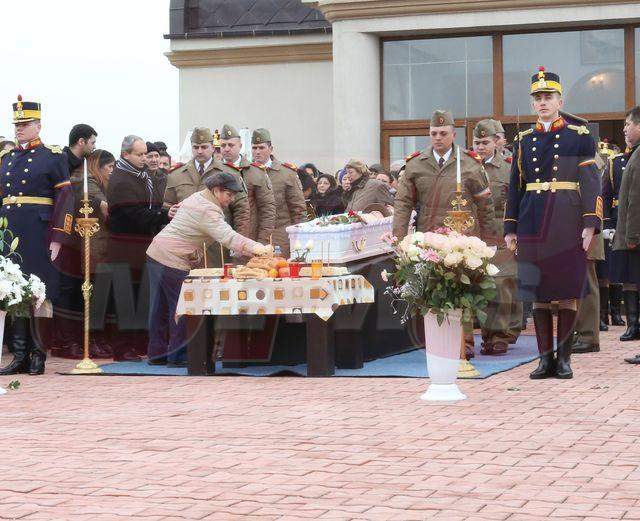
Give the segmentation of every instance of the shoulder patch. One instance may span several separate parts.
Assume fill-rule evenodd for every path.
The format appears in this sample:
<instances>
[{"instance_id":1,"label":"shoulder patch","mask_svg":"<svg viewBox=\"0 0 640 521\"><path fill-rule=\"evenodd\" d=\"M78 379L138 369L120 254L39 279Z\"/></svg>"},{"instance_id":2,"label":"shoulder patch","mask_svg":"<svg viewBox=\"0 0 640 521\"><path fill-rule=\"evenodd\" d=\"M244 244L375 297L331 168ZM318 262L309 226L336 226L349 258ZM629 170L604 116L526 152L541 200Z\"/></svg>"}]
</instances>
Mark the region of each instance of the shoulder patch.
<instances>
[{"instance_id":1,"label":"shoulder patch","mask_svg":"<svg viewBox=\"0 0 640 521\"><path fill-rule=\"evenodd\" d=\"M251 165L252 166L256 167L262 170L266 170L266 166L262 164L256 162L252 162Z\"/></svg>"},{"instance_id":2,"label":"shoulder patch","mask_svg":"<svg viewBox=\"0 0 640 521\"><path fill-rule=\"evenodd\" d=\"M62 148L56 145L43 145L53 153L58 154L62 154L63 152Z\"/></svg>"},{"instance_id":3,"label":"shoulder patch","mask_svg":"<svg viewBox=\"0 0 640 521\"><path fill-rule=\"evenodd\" d=\"M482 164L482 160L480 156L478 154L471 150L464 150L464 153L468 156L475 160L477 162L481 164Z\"/></svg>"},{"instance_id":4,"label":"shoulder patch","mask_svg":"<svg viewBox=\"0 0 640 521\"><path fill-rule=\"evenodd\" d=\"M589 130L586 126L582 125L581 126L575 125L571 125L571 124L566 126L569 128L577 132L580 135L586 135L591 134Z\"/></svg>"},{"instance_id":5,"label":"shoulder patch","mask_svg":"<svg viewBox=\"0 0 640 521\"><path fill-rule=\"evenodd\" d=\"M295 164L291 163L283 162L282 165L292 170L297 171L297 167L298 168Z\"/></svg>"},{"instance_id":6,"label":"shoulder patch","mask_svg":"<svg viewBox=\"0 0 640 521\"><path fill-rule=\"evenodd\" d=\"M412 154L406 157L405 159L405 163L416 157L420 155L422 153L419 151L417 151Z\"/></svg>"},{"instance_id":7,"label":"shoulder patch","mask_svg":"<svg viewBox=\"0 0 640 521\"><path fill-rule=\"evenodd\" d=\"M518 133L518 139L520 140L525 136L530 134L533 133L534 129L532 128L522 131Z\"/></svg>"}]
</instances>

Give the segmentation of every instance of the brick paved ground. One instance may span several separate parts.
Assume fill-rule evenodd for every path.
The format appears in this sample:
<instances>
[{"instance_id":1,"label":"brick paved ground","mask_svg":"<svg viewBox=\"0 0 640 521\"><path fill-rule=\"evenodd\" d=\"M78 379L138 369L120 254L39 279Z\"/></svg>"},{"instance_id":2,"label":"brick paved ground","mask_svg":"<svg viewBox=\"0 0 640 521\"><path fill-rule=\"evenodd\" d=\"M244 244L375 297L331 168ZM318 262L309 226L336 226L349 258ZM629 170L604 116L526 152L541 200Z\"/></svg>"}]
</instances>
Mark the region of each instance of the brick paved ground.
<instances>
[{"instance_id":1,"label":"brick paved ground","mask_svg":"<svg viewBox=\"0 0 640 521\"><path fill-rule=\"evenodd\" d=\"M637 399L640 368L623 363L621 357L640 350L639 342L630 347L614 342L621 328L606 335L602 353L574 356L575 380L530 381L527 376L532 364L480 381L465 381L460 385L470 400L453 405L430 405L418 400L428 381L417 379L191 378L153 377L72 377L53 374L71 364L67 361L53 361L44 377L21 377L22 388L0 398L0 519L85 519L92 520L157 519L439 519L538 520L557 517L566 520L640 519L640 406ZM6 385L11 378L0 377L0 385Z\"/></svg>"}]
</instances>

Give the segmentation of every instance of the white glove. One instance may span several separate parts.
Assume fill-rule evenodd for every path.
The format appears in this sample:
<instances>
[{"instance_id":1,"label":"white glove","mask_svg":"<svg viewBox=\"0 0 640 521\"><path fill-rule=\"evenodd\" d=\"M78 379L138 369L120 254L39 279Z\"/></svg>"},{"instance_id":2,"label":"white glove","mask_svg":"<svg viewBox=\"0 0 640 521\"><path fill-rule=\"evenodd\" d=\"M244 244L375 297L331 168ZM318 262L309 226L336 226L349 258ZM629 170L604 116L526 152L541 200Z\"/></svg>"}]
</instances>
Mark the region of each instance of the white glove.
<instances>
[{"instance_id":1,"label":"white glove","mask_svg":"<svg viewBox=\"0 0 640 521\"><path fill-rule=\"evenodd\" d=\"M273 256L274 254L274 250L273 248L270 244L264 245L258 243L253 249L253 254L257 256Z\"/></svg>"},{"instance_id":2,"label":"white glove","mask_svg":"<svg viewBox=\"0 0 640 521\"><path fill-rule=\"evenodd\" d=\"M603 238L606 240L613 240L616 230L614 229L606 229L602 231Z\"/></svg>"}]
</instances>

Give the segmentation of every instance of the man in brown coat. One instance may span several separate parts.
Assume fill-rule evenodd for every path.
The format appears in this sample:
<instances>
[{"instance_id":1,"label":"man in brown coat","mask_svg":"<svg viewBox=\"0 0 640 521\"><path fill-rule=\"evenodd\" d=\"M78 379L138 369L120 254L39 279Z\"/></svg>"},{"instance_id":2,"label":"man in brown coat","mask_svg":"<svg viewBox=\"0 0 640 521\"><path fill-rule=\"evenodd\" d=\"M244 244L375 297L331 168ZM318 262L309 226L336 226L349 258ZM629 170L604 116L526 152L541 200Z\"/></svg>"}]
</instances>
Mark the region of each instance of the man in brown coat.
<instances>
[{"instance_id":1,"label":"man in brown coat","mask_svg":"<svg viewBox=\"0 0 640 521\"><path fill-rule=\"evenodd\" d=\"M499 138L499 128L493 120L486 119L479 122L473 130L473 150L481 157L490 182L490 188L494 202L497 251L493 261L500 271L496 277L497 295L490 303L487 310L488 318L482 328L483 343L481 353L487 355L497 355L506 354L508 345L516 342L520 334L522 315L522 303L517 300L517 278L515 256L513 252L507 249L502 239L503 233L503 215L510 181L511 161L504 158L498 148Z\"/></svg>"},{"instance_id":2,"label":"man in brown coat","mask_svg":"<svg viewBox=\"0 0 640 521\"><path fill-rule=\"evenodd\" d=\"M165 206L170 207L179 203L194 193L205 188L204 179L213 173L232 170L213 159L213 136L209 128L194 128L191 138L193 157L189 162L170 173L168 177L164 198ZM250 236L250 212L246 189L242 192L238 193L225 216L232 228L242 235ZM223 261L220 257L220 248L218 244L213 244L208 250L208 257L207 262L208 266L220 266ZM237 171L233 171L234 176L239 179L242 185L242 177Z\"/></svg>"},{"instance_id":3,"label":"man in brown coat","mask_svg":"<svg viewBox=\"0 0 640 521\"><path fill-rule=\"evenodd\" d=\"M222 133L220 138L221 150L225 166L241 174L247 189L250 211L251 231L248 237L262 243L268 243L273 233L276 219L276 205L272 187L269 177L258 167L251 164L245 156L241 154L242 145L239 133L233 126L226 124L222 127Z\"/></svg>"},{"instance_id":4,"label":"man in brown coat","mask_svg":"<svg viewBox=\"0 0 640 521\"><path fill-rule=\"evenodd\" d=\"M254 160L253 165L263 170L268 177L273 187L276 205L276 222L273 234L273 244L279 246L284 257L288 259L290 252L290 245L286 227L305 221L307 217L306 204L301 184L297 174L297 169L295 165L278 161L272 154L273 150L270 132L265 129L256 129L252 135L252 149Z\"/></svg>"}]
</instances>

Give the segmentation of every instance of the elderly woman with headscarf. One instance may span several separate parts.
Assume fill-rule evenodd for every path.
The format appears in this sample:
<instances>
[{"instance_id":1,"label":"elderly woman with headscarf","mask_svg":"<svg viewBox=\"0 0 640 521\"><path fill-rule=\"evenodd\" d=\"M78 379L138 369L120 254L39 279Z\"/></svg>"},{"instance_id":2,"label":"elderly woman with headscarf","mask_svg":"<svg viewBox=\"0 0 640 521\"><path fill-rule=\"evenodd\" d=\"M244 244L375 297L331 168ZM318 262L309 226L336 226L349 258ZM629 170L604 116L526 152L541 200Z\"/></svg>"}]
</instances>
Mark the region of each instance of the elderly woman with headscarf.
<instances>
[{"instance_id":1,"label":"elderly woman with headscarf","mask_svg":"<svg viewBox=\"0 0 640 521\"><path fill-rule=\"evenodd\" d=\"M393 198L388 186L384 183L372 177L368 168L362 161L352 160L345 167L350 183L350 189L345 192L346 212L353 211L353 212L366 211L373 205L377 207L393 205Z\"/></svg>"},{"instance_id":2,"label":"elderly woman with headscarf","mask_svg":"<svg viewBox=\"0 0 640 521\"><path fill-rule=\"evenodd\" d=\"M224 211L234 199L235 195L243 190L239 181L232 174L222 172L213 174L205 179L206 189L197 192L185 199L168 225L155 236L147 251L147 263L150 286L149 342L148 351L149 363L153 365L186 366L186 328L184 317L175 322L175 315L182 284L192 267L198 265L203 253L203 246L216 242L239 255L251 256L272 253L272 246L258 243L234 231L224 218Z\"/></svg>"}]
</instances>

